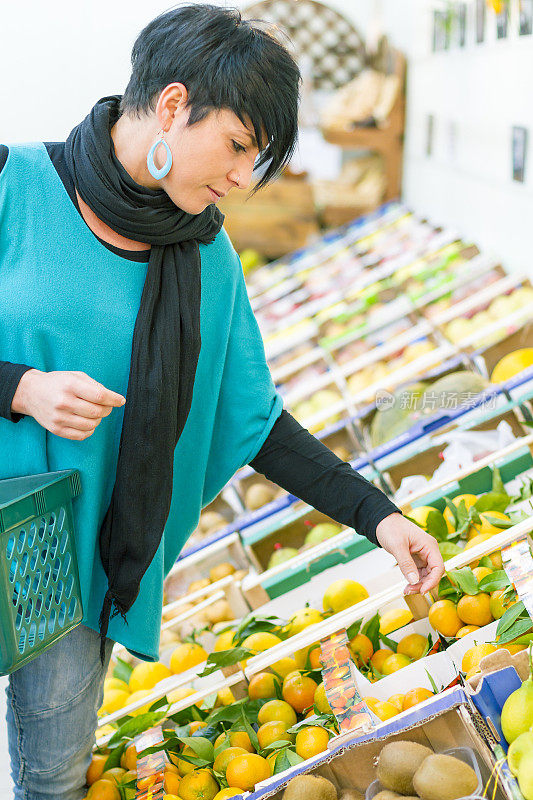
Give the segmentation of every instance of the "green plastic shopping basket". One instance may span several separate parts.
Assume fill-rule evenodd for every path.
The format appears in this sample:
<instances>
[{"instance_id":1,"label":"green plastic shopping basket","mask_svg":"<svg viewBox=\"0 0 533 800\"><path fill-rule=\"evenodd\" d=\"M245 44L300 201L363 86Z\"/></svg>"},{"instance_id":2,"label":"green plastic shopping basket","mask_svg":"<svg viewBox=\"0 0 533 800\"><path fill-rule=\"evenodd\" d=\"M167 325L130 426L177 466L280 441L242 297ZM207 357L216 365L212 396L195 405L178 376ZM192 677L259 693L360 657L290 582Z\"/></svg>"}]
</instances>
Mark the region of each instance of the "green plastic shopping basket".
<instances>
[{"instance_id":1,"label":"green plastic shopping basket","mask_svg":"<svg viewBox=\"0 0 533 800\"><path fill-rule=\"evenodd\" d=\"M81 622L83 613L73 530L72 499L81 493L80 475L75 469L17 478L0 480L0 674L5 675L14 671L44 651Z\"/></svg>"}]
</instances>

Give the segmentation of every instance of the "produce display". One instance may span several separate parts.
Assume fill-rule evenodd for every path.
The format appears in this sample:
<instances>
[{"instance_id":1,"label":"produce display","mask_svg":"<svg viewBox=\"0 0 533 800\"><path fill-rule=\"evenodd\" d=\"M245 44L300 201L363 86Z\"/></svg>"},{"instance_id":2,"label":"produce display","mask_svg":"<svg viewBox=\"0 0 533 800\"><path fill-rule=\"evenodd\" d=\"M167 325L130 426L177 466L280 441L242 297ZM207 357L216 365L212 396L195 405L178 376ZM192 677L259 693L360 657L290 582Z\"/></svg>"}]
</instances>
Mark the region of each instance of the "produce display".
<instances>
[{"instance_id":1,"label":"produce display","mask_svg":"<svg viewBox=\"0 0 533 800\"><path fill-rule=\"evenodd\" d=\"M438 470L440 451L432 435L457 430L493 434L503 422L508 426L506 444L478 452L469 467L407 495L402 505L405 514L438 540L447 571L431 596L404 598L405 579L393 561L366 541L364 550L354 534L244 467L203 514L194 541L207 544L179 560L166 581L159 662L145 663L114 652L105 682L96 747L87 775L86 799L125 800L144 788L137 771L136 737L155 726L163 731L165 800L213 800L275 789L274 800L346 800L408 798L451 800L484 793L478 754L450 729L447 747L437 747L416 728L440 713L438 703L461 686L477 692L492 656L524 657L533 640L533 621L505 569L501 550L533 531L533 409L521 383L533 380L533 348L528 347L533 289L525 278L511 275L455 234L418 219L399 204L389 204L362 222L344 228L295 256L249 273L249 290L277 387L291 413L335 451L392 495L402 478ZM374 750L365 767L365 781L352 782L327 771L330 757L345 740L326 695L320 641L340 630L346 632L352 673L372 724ZM501 714L503 756L525 800L533 800L533 685L530 677L508 697ZM484 395L498 399L489 410L480 402ZM428 435L425 422L437 419L436 429ZM483 742L485 760L491 743Z\"/></svg>"},{"instance_id":2,"label":"produce display","mask_svg":"<svg viewBox=\"0 0 533 800\"><path fill-rule=\"evenodd\" d=\"M531 649L529 655L529 676L518 689L511 693L503 705L501 716L501 723L504 736L508 745L507 760L511 772L517 779L520 790L526 800L532 800L533 796L533 668Z\"/></svg>"},{"instance_id":3,"label":"produce display","mask_svg":"<svg viewBox=\"0 0 533 800\"><path fill-rule=\"evenodd\" d=\"M347 449L349 458L392 442L435 414L474 400L476 395L531 368L527 330L513 340L512 333L529 321L533 287L521 275L507 275L502 267L469 243L461 242L454 232L435 228L396 203L391 203L359 223L349 225L295 255L254 271L248 277L249 293L264 338L272 375L286 406L304 426L331 446L330 437L343 430L352 441ZM278 491L246 467L231 482L238 499L231 510L207 509L190 544L210 539L227 526L236 531L249 524L248 516L264 509L275 511L276 500L286 502L286 493ZM496 370L490 353L488 367L483 362L485 351L509 339L511 350L502 352L498 361L507 355L506 367ZM250 484L257 482L257 489L247 495ZM443 380L453 372L458 377Z\"/></svg>"}]
</instances>

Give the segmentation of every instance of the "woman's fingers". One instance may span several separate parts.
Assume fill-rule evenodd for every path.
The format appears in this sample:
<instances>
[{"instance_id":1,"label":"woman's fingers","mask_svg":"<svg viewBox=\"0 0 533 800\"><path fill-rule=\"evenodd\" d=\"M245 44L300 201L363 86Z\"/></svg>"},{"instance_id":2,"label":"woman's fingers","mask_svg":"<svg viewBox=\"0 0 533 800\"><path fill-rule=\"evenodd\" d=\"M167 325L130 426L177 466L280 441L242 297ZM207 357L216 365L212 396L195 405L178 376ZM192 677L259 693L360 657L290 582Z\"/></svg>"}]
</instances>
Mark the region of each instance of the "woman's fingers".
<instances>
[{"instance_id":1,"label":"woman's fingers","mask_svg":"<svg viewBox=\"0 0 533 800\"><path fill-rule=\"evenodd\" d=\"M91 420L107 417L113 411L113 406L109 405L99 405L75 396L69 404L68 410L71 414Z\"/></svg>"}]
</instances>

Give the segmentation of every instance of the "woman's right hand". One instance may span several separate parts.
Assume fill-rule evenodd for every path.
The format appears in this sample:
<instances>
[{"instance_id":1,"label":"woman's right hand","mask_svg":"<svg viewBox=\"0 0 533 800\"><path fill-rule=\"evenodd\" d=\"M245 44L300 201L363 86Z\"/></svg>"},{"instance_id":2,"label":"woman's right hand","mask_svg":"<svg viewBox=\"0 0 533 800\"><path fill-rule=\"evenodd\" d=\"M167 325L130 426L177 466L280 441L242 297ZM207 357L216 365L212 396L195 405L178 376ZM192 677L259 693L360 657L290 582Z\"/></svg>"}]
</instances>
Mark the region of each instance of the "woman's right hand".
<instances>
[{"instance_id":1,"label":"woman's right hand","mask_svg":"<svg viewBox=\"0 0 533 800\"><path fill-rule=\"evenodd\" d=\"M42 426L55 435L69 439L81 441L92 435L102 419L110 414L114 407L122 407L126 401L122 395L108 389L84 373L75 371L63 371L43 372L31 368L23 374L13 398L11 407L13 412L31 416Z\"/></svg>"}]
</instances>

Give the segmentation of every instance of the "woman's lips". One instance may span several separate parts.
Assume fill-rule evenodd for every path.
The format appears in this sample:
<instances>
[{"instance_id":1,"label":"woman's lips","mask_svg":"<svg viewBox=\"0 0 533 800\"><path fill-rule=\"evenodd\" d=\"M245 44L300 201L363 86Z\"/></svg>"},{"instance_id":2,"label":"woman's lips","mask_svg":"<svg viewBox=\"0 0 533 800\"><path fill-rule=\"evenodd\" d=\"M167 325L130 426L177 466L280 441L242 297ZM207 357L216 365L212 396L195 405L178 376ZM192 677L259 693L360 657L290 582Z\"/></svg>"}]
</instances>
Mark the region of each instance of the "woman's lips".
<instances>
[{"instance_id":1,"label":"woman's lips","mask_svg":"<svg viewBox=\"0 0 533 800\"><path fill-rule=\"evenodd\" d=\"M214 202L217 202L224 195L219 194L213 189L209 186L207 187L212 197Z\"/></svg>"}]
</instances>

